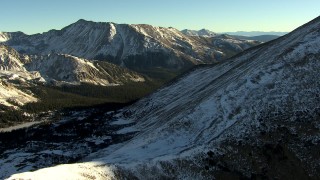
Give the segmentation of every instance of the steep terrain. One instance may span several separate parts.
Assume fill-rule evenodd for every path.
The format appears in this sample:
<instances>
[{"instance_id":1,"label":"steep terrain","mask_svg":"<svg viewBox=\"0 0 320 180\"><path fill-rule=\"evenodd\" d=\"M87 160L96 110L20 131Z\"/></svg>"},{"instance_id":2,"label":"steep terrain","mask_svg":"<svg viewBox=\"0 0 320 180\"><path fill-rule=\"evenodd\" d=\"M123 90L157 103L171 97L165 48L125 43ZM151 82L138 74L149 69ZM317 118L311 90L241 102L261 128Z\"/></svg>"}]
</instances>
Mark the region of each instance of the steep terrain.
<instances>
[{"instance_id":1,"label":"steep terrain","mask_svg":"<svg viewBox=\"0 0 320 180\"><path fill-rule=\"evenodd\" d=\"M135 179L165 178L184 179L230 179L249 178L268 179L272 178L285 179L320 179L319 163L320 133L319 128L320 104L320 85L318 80L320 64L320 16L314 20L289 34L276 40L249 50L223 63L213 66L198 68L182 77L176 82L159 90L155 93L124 109L119 113L113 116L113 124L128 125L116 132L120 134L137 133L131 140L113 145L94 153L82 160L83 163L63 165L44 169L31 173L16 174L8 179L14 179L24 178L39 179L49 175L55 178L62 179L74 178L81 179Z\"/></svg>"},{"instance_id":2,"label":"steep terrain","mask_svg":"<svg viewBox=\"0 0 320 180\"><path fill-rule=\"evenodd\" d=\"M216 62L242 51L242 49L224 49L217 46L212 47L212 42L203 38L187 36L176 29L172 28L155 27L143 24L135 25L108 23L98 23L84 20L80 20L75 23L68 26L60 30L53 30L41 34L27 35L20 32L10 33L0 33L1 41L6 44L11 46L22 53L47 55L52 53L67 54L88 59L106 60L113 63L135 69L145 69L161 67L177 71L178 70L188 68L196 64L211 63ZM259 44L259 42L245 41L240 42L245 44L246 48Z\"/></svg>"}]
</instances>

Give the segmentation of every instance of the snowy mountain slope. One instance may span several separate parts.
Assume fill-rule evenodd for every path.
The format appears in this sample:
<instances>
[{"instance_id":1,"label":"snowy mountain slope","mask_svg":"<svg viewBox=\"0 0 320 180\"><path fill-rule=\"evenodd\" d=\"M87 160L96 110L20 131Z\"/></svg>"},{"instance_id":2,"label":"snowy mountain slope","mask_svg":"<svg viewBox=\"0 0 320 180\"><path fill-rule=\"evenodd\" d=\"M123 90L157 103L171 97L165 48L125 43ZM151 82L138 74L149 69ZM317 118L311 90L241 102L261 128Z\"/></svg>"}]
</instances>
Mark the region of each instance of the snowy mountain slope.
<instances>
[{"instance_id":1,"label":"snowy mountain slope","mask_svg":"<svg viewBox=\"0 0 320 180\"><path fill-rule=\"evenodd\" d=\"M119 85L124 84L130 82L143 82L144 78L140 75L131 71L106 62L91 61L73 56L69 55L50 54L46 56L30 56L32 61L24 66L30 71L37 71L48 81L57 81L75 84L83 83L87 83L106 86L109 85Z\"/></svg>"},{"instance_id":2,"label":"snowy mountain slope","mask_svg":"<svg viewBox=\"0 0 320 180\"><path fill-rule=\"evenodd\" d=\"M30 35L26 35L22 33L4 33L3 40L5 44L9 45L23 53L34 54L41 54L45 55L53 52L61 54L68 54L89 59L107 60L114 63L133 68L146 68L163 67L173 69L179 69L189 67L194 64L209 63L215 62L234 54L240 52L240 50L228 49L223 49L216 47L212 47L212 44L203 38L186 36L176 29L172 28L155 27L143 24L135 25L108 23L98 23L84 20L80 20L60 30L53 30L40 34ZM259 44L258 42L246 42L242 41L250 47Z\"/></svg>"},{"instance_id":3,"label":"snowy mountain slope","mask_svg":"<svg viewBox=\"0 0 320 180\"><path fill-rule=\"evenodd\" d=\"M320 16L314 20L289 34L276 40L246 51L235 57L217 65L197 69L183 76L176 82L162 89L127 108L114 117L120 122L136 122L129 130L141 131L130 141L111 146L87 157L81 165L77 164L63 165L30 173L18 174L8 179L22 178L41 177L44 173L65 172L70 168L75 169L74 173L70 173L66 176L59 174L60 178L65 179L75 177L82 179L89 177L98 179L111 178L148 178L205 179L233 177L256 178L304 178L316 179L320 178L318 149L320 144L319 118L320 110L319 84L318 80L320 63ZM81 173L81 168L86 169L87 173ZM110 177L110 170L114 173Z\"/></svg>"}]
</instances>

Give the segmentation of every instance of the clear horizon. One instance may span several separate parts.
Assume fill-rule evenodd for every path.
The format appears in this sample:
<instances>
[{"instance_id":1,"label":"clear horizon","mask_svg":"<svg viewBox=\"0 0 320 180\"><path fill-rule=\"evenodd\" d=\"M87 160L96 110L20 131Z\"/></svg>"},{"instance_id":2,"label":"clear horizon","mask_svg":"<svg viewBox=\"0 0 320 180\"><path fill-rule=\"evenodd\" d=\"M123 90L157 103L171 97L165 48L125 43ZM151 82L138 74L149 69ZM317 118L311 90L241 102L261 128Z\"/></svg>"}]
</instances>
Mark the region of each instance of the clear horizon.
<instances>
[{"instance_id":1,"label":"clear horizon","mask_svg":"<svg viewBox=\"0 0 320 180\"><path fill-rule=\"evenodd\" d=\"M258 31L271 32L289 32L319 16L320 1L316 0L284 0L280 1L272 0L262 2L250 0L227 0L223 1L203 0L196 1L192 0L163 0L159 2L155 2L148 0L140 0L130 1L120 0L116 1L110 0L97 0L93 1L81 0L57 0L53 1L45 0L12 0L1 2L2 8L0 12L1 19L0 32L10 32L21 31L27 34L33 34L46 32L52 29L60 29L77 21L83 19L98 22L112 22L120 24L149 24L154 26L173 27L181 30L186 29L199 30L204 28L216 32Z\"/></svg>"}]
</instances>

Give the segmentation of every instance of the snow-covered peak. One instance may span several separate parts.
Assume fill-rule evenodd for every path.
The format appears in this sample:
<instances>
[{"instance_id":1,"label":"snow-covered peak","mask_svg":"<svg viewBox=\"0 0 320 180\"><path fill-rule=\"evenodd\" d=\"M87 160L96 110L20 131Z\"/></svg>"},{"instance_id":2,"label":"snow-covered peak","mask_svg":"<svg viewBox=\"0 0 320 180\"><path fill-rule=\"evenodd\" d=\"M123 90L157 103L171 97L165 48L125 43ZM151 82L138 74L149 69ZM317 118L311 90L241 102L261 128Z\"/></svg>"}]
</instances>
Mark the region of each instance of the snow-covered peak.
<instances>
[{"instance_id":1,"label":"snow-covered peak","mask_svg":"<svg viewBox=\"0 0 320 180\"><path fill-rule=\"evenodd\" d=\"M75 24L82 23L88 23L93 21L89 21L84 19L80 19L76 22L75 23Z\"/></svg>"},{"instance_id":2,"label":"snow-covered peak","mask_svg":"<svg viewBox=\"0 0 320 180\"><path fill-rule=\"evenodd\" d=\"M185 29L181 31L184 34L190 36L198 36L209 37L213 37L217 35L217 34L211 31L206 29L202 29L197 31L198 30L193 30Z\"/></svg>"}]
</instances>

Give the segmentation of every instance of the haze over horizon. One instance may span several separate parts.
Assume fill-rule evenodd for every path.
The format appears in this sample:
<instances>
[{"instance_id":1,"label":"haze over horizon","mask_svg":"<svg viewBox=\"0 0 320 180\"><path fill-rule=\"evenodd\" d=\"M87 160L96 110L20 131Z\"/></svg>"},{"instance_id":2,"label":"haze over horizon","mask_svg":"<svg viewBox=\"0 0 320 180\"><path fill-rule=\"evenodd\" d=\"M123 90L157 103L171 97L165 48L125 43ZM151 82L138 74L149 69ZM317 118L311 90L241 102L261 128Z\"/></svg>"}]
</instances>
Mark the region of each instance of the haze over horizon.
<instances>
[{"instance_id":1,"label":"haze over horizon","mask_svg":"<svg viewBox=\"0 0 320 180\"><path fill-rule=\"evenodd\" d=\"M97 22L109 22L131 24L148 24L156 26L169 27L173 27L180 30L185 29L199 30L204 28L216 32L259 31L289 32L319 15L318 7L320 6L320 1L314 0L303 1L301 0L287 0L279 1L273 0L260 2L260 1L247 0L243 1L237 0L216 1L206 0L201 1L183 0L172 1L166 0L158 2L144 0L128 1L108 1L98 0L94 1L76 0L70 0L66 1L58 0L53 1L45 0L32 0L28 1L20 0L1 1L2 8L0 15L3 18L0 26L0 31L7 32L21 31L28 34L32 34L45 32L51 29L60 29L80 19L91 20Z\"/></svg>"}]
</instances>

